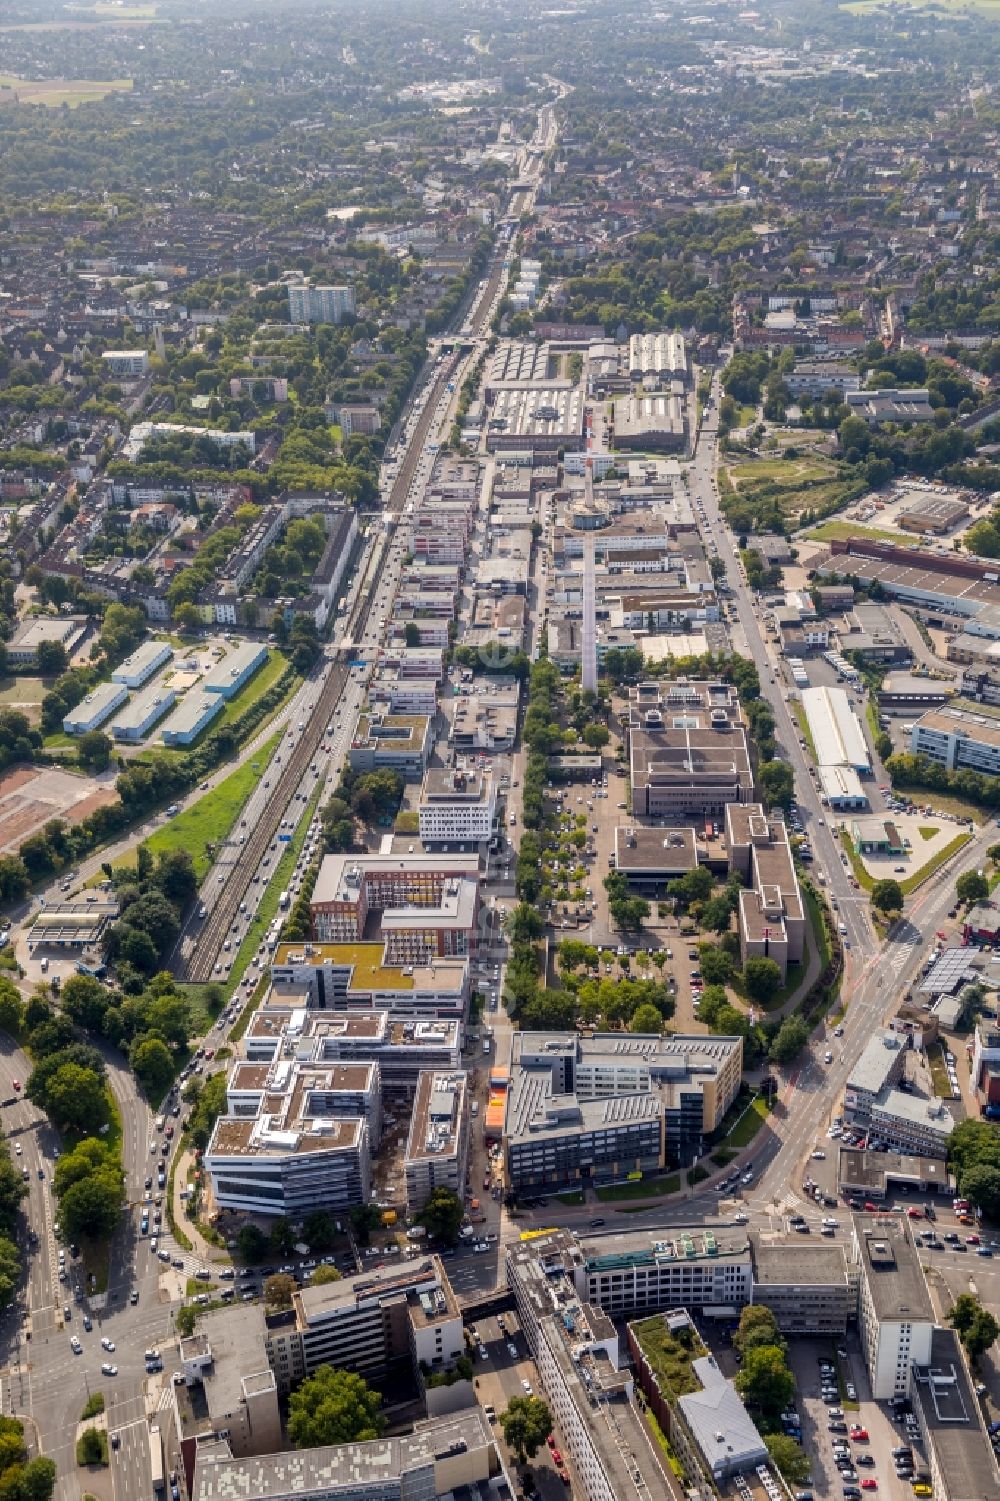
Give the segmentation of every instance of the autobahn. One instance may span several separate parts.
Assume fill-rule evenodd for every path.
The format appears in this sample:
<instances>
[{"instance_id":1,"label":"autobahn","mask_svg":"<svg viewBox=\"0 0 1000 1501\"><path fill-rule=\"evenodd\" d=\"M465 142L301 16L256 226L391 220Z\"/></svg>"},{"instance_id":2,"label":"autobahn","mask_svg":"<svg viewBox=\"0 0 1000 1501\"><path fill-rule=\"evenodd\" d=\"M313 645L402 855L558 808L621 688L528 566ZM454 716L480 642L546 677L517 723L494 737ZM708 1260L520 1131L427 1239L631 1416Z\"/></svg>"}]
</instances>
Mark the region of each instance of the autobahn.
<instances>
[{"instance_id":1,"label":"autobahn","mask_svg":"<svg viewBox=\"0 0 1000 1501\"><path fill-rule=\"evenodd\" d=\"M144 1396L143 1346L165 1345L173 1339L171 1293L147 1238L139 1236L135 1209L126 1211L112 1247L107 1294L76 1304L71 1283L58 1281L58 1250L50 1183L58 1136L31 1104L19 1098L4 1111L7 1134L21 1144L30 1190L26 1215L40 1242L26 1257L26 1284L21 1299L0 1322L3 1352L0 1385L4 1410L25 1418L43 1450L57 1460L57 1501L69 1501L81 1494L74 1452L77 1418L87 1396L100 1389L107 1396L109 1427L121 1432L121 1448L110 1457L114 1501L143 1501L150 1495L148 1455L140 1441L147 1410L157 1401L155 1390ZM248 806L245 838L237 829L210 874L211 892L203 888L208 916L194 920L186 974L192 979L208 979L252 880L290 807L299 818L303 788L310 785L310 767L338 706L352 707L363 685L349 667L355 641L371 650L376 640L374 613L381 588L388 589L401 555L390 526L372 525L355 572L356 594L339 644L328 644L322 664L241 759L250 759L280 727L288 732L278 753L284 763L271 788L258 787ZM434 423L442 421L448 382L460 380L482 343L430 365L414 396L416 417L385 507L397 517L405 510ZM130 1207L142 1199L151 1162L152 1116L121 1056L107 1049L108 1079L121 1115L122 1149ZM504 254L498 252L472 296L465 316L480 342L505 284ZM13 1078L25 1083L31 1064L9 1042L0 1053L0 1096L14 1098ZM102 1375L101 1334L114 1337L116 1377ZM74 1329L82 1336L82 1354L72 1356L68 1337ZM83 1332L83 1311L93 1318L94 1330ZM64 1301L72 1307L70 1326L65 1329ZM173 1248L173 1238L166 1230L160 1245ZM313 786L326 776L327 760Z\"/></svg>"}]
</instances>

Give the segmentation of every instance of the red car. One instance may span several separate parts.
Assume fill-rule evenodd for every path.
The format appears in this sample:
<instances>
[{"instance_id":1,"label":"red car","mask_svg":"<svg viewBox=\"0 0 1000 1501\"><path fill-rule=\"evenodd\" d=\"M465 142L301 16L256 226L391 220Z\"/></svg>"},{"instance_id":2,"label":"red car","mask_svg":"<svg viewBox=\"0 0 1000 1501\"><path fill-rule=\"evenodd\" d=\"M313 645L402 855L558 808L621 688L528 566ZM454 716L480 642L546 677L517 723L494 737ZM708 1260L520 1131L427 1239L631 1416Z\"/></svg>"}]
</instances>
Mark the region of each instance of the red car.
<instances>
[{"instance_id":1,"label":"red car","mask_svg":"<svg viewBox=\"0 0 1000 1501\"><path fill-rule=\"evenodd\" d=\"M561 1467L563 1463L561 1452L557 1448L553 1448L551 1452L553 1461L556 1466Z\"/></svg>"},{"instance_id":2,"label":"red car","mask_svg":"<svg viewBox=\"0 0 1000 1501\"><path fill-rule=\"evenodd\" d=\"M866 1201L864 1205L864 1210L869 1213L878 1213L877 1207L872 1201Z\"/></svg>"},{"instance_id":3,"label":"red car","mask_svg":"<svg viewBox=\"0 0 1000 1501\"><path fill-rule=\"evenodd\" d=\"M550 1433L547 1438L547 1443L549 1448L554 1450L556 1446L556 1442L554 1434Z\"/></svg>"},{"instance_id":4,"label":"red car","mask_svg":"<svg viewBox=\"0 0 1000 1501\"><path fill-rule=\"evenodd\" d=\"M867 1477L861 1480L860 1485L863 1490L874 1491L878 1489L878 1483L876 1479L872 1477Z\"/></svg>"},{"instance_id":5,"label":"red car","mask_svg":"<svg viewBox=\"0 0 1000 1501\"><path fill-rule=\"evenodd\" d=\"M966 1237L966 1244L976 1246L980 1245L980 1236L977 1234L971 1234Z\"/></svg>"},{"instance_id":6,"label":"red car","mask_svg":"<svg viewBox=\"0 0 1000 1501\"><path fill-rule=\"evenodd\" d=\"M918 1207L912 1206L907 1209L907 1215L912 1219L918 1219L922 1218L922 1210Z\"/></svg>"},{"instance_id":7,"label":"red car","mask_svg":"<svg viewBox=\"0 0 1000 1501\"><path fill-rule=\"evenodd\" d=\"M850 1433L850 1439L857 1441L867 1441L869 1438L868 1430L859 1426L851 1428Z\"/></svg>"},{"instance_id":8,"label":"red car","mask_svg":"<svg viewBox=\"0 0 1000 1501\"><path fill-rule=\"evenodd\" d=\"M16 1093L21 1091L21 1084L19 1080L15 1078L13 1081L13 1087Z\"/></svg>"}]
</instances>

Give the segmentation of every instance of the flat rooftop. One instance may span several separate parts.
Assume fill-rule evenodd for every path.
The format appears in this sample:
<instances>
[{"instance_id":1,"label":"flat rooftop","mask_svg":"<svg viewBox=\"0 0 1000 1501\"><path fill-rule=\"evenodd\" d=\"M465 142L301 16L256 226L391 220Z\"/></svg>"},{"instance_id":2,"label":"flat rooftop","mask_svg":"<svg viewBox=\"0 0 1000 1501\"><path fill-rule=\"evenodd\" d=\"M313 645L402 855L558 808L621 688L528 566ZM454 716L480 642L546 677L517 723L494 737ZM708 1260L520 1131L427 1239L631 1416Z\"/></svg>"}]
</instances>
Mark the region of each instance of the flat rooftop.
<instances>
[{"instance_id":1,"label":"flat rooftop","mask_svg":"<svg viewBox=\"0 0 1000 1501\"><path fill-rule=\"evenodd\" d=\"M422 1071L418 1077L405 1156L407 1161L416 1161L425 1158L441 1158L458 1152L463 1127L467 1093L467 1076L463 1070L447 1071L435 1069Z\"/></svg>"},{"instance_id":2,"label":"flat rooftop","mask_svg":"<svg viewBox=\"0 0 1000 1501\"><path fill-rule=\"evenodd\" d=\"M366 881L399 883L411 880L416 884L426 878L442 882L451 877L478 878L480 866L478 855L416 853L412 855L393 853L387 854L328 854L323 858L311 899L312 907L336 902L354 904L358 902L362 885Z\"/></svg>"},{"instance_id":3,"label":"flat rooftop","mask_svg":"<svg viewBox=\"0 0 1000 1501\"><path fill-rule=\"evenodd\" d=\"M861 1091L875 1096L887 1082L891 1071L897 1065L904 1040L892 1032L879 1032L870 1038L854 1066L847 1081L847 1091Z\"/></svg>"},{"instance_id":4,"label":"flat rooftop","mask_svg":"<svg viewBox=\"0 0 1000 1501\"><path fill-rule=\"evenodd\" d=\"M641 875L647 872L651 875L682 873L696 868L698 864L698 845L693 828L653 829L632 824L615 827L615 864L617 869L627 874Z\"/></svg>"},{"instance_id":5,"label":"flat rooftop","mask_svg":"<svg viewBox=\"0 0 1000 1501\"><path fill-rule=\"evenodd\" d=\"M877 1319L887 1322L934 1322L935 1317L917 1251L906 1219L898 1216L855 1215L852 1220Z\"/></svg>"},{"instance_id":6,"label":"flat rooftop","mask_svg":"<svg viewBox=\"0 0 1000 1501\"><path fill-rule=\"evenodd\" d=\"M1000 747L1000 721L982 711L972 712L951 705L950 707L926 711L917 722L917 729L931 731L948 736L958 736L991 746Z\"/></svg>"},{"instance_id":7,"label":"flat rooftop","mask_svg":"<svg viewBox=\"0 0 1000 1501\"><path fill-rule=\"evenodd\" d=\"M581 1234L579 1241L586 1272L614 1269L618 1267L652 1265L658 1262L709 1260L713 1262L724 1260L747 1261L752 1251L746 1228L735 1226L695 1224L665 1227L661 1230L624 1230L608 1234Z\"/></svg>"},{"instance_id":8,"label":"flat rooftop","mask_svg":"<svg viewBox=\"0 0 1000 1501\"><path fill-rule=\"evenodd\" d=\"M840 1187L847 1192L867 1193L873 1191L880 1195L885 1193L888 1184L893 1181L918 1184L941 1192L950 1191L954 1181L944 1161L920 1156L883 1152L876 1153L841 1146L839 1152L838 1179Z\"/></svg>"},{"instance_id":9,"label":"flat rooftop","mask_svg":"<svg viewBox=\"0 0 1000 1501\"><path fill-rule=\"evenodd\" d=\"M495 1440L482 1410L476 1406L454 1415L436 1418L404 1436L383 1438L369 1443L332 1445L301 1452L292 1451L235 1459L214 1453L196 1462L193 1501L264 1501L301 1493L308 1495L350 1493L368 1486L376 1475L389 1487L400 1477L424 1465L459 1454L471 1455L483 1450L482 1480L488 1479Z\"/></svg>"},{"instance_id":10,"label":"flat rooftop","mask_svg":"<svg viewBox=\"0 0 1000 1501\"><path fill-rule=\"evenodd\" d=\"M924 1424L933 1444L939 1469L946 1480L948 1501L992 1501L1000 1492L1000 1474L985 1431L979 1401L972 1390L957 1336L952 1328L935 1327L932 1333L930 1364L925 1367L914 1367L911 1395L918 1405Z\"/></svg>"},{"instance_id":11,"label":"flat rooftop","mask_svg":"<svg viewBox=\"0 0 1000 1501\"><path fill-rule=\"evenodd\" d=\"M792 1285L822 1286L847 1283L847 1264L844 1248L835 1244L806 1244L786 1238L779 1240L765 1240L756 1232L752 1232L754 1279L756 1284L774 1287Z\"/></svg>"}]
</instances>

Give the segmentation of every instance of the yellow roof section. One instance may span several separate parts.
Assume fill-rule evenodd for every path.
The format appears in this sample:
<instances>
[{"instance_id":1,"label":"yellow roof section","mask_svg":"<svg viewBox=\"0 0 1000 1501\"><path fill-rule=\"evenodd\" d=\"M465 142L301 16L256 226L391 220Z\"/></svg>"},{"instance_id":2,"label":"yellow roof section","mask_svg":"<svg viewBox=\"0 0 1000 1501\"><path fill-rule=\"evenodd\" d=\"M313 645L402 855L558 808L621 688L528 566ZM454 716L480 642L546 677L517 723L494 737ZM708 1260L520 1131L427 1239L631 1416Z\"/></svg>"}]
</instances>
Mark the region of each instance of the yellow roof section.
<instances>
[{"instance_id":1,"label":"yellow roof section","mask_svg":"<svg viewBox=\"0 0 1000 1501\"><path fill-rule=\"evenodd\" d=\"M385 989L410 990L414 988L413 975L404 973L401 967L383 965L383 945L379 943L308 943L304 940L278 944L274 962L280 966L297 962L319 966L325 964L349 966L352 972L351 984L353 988L369 990Z\"/></svg>"}]
</instances>

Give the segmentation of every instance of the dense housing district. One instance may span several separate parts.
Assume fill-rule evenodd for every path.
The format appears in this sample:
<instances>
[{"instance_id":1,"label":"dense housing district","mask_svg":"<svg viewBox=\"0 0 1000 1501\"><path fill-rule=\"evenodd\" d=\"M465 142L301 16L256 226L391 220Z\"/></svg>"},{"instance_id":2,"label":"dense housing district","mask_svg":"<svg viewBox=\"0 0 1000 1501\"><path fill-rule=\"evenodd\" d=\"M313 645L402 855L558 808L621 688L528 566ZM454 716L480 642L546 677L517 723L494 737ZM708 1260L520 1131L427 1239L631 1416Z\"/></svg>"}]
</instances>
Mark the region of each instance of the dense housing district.
<instances>
[{"instance_id":1,"label":"dense housing district","mask_svg":"<svg viewBox=\"0 0 1000 1501\"><path fill-rule=\"evenodd\" d=\"M1000 255L993 92L1000 36L988 7L637 5L353 8L169 2L78 11L54 0L10 0L0 91L0 1306L1 1492L12 1501L410 1501L419 1498L616 1501L990 1501L1000 1493Z\"/></svg>"}]
</instances>

